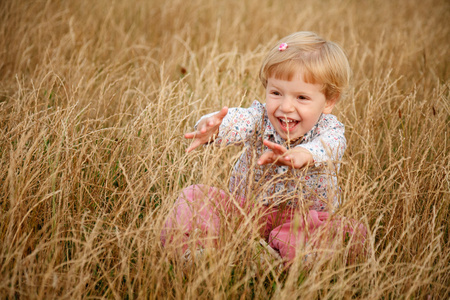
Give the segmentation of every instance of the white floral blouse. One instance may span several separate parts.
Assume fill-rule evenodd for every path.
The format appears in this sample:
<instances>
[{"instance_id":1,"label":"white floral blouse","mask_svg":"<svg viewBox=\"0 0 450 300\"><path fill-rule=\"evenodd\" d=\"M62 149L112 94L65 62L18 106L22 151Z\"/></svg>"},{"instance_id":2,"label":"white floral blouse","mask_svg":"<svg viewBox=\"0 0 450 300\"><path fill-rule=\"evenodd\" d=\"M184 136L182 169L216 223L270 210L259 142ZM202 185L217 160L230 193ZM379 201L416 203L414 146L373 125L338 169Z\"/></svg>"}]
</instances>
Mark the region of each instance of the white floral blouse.
<instances>
[{"instance_id":1,"label":"white floral blouse","mask_svg":"<svg viewBox=\"0 0 450 300\"><path fill-rule=\"evenodd\" d=\"M336 176L346 147L346 140L344 136L344 125L332 114L323 114L316 125L307 133L293 144L288 144L275 130L268 118L265 105L255 100L249 108L230 108L219 129L219 133L214 143L224 145L243 145L245 148L243 153L237 161L232 172L229 185L230 191L238 196L250 200L261 201L266 205L280 205L284 203L290 207L300 206L319 211L332 211L339 203L339 189ZM310 151L314 159L314 166L302 169L295 169L285 166L270 165L258 166L257 160L268 148L261 143L265 139L287 147L302 147ZM212 115L213 113L201 117L204 118Z\"/></svg>"}]
</instances>

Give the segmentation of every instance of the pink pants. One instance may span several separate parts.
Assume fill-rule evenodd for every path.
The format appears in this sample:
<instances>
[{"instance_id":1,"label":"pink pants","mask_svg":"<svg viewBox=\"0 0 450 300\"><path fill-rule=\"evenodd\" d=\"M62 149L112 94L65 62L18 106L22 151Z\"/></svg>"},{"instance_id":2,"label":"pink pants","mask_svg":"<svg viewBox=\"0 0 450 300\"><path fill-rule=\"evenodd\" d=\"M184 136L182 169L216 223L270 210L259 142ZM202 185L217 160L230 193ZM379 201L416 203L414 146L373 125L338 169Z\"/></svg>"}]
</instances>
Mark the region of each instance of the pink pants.
<instances>
[{"instance_id":1,"label":"pink pants","mask_svg":"<svg viewBox=\"0 0 450 300\"><path fill-rule=\"evenodd\" d=\"M307 244L314 249L322 249L331 248L334 242L352 242L350 256L354 257L363 251L363 246L366 236L366 228L354 220L338 219L334 216L332 220L329 213L310 210L308 215L302 217L296 209L262 207L261 216L258 220L261 229L260 231L271 247L278 251L283 259L291 263L296 256L296 248L301 247L305 248ZM193 185L184 189L177 200L174 209L169 215L162 231L161 238L163 245L171 241L176 233L182 232L183 253L188 247L187 243L189 236L195 232L203 236L208 236L213 240L218 238L221 222L221 215L232 213L233 208L236 208L236 204L232 202L224 191L216 188L202 185ZM243 208L245 202L243 198L237 204Z\"/></svg>"}]
</instances>

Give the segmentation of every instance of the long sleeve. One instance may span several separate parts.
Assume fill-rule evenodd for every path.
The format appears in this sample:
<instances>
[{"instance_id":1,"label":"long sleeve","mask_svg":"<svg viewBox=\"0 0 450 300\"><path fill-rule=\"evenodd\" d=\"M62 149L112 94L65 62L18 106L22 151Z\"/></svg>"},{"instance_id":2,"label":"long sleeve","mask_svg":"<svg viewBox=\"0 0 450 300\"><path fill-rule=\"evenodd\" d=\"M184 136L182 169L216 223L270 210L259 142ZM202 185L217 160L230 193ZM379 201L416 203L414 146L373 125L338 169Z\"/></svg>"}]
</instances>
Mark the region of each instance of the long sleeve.
<instances>
[{"instance_id":1,"label":"long sleeve","mask_svg":"<svg viewBox=\"0 0 450 300\"><path fill-rule=\"evenodd\" d=\"M346 148L346 140L344 135L345 129L343 124L339 122L334 115L323 115L310 141L297 146L309 150L313 156L315 166L319 167L329 161L335 162L341 160Z\"/></svg>"},{"instance_id":2,"label":"long sleeve","mask_svg":"<svg viewBox=\"0 0 450 300\"><path fill-rule=\"evenodd\" d=\"M225 145L235 144L241 144L252 137L260 126L265 109L263 105L255 100L249 108L229 108L228 113L223 120L219 128L219 132L215 142L217 144L225 143ZM204 118L211 116L218 112L215 112L204 116L199 120L195 126Z\"/></svg>"}]
</instances>

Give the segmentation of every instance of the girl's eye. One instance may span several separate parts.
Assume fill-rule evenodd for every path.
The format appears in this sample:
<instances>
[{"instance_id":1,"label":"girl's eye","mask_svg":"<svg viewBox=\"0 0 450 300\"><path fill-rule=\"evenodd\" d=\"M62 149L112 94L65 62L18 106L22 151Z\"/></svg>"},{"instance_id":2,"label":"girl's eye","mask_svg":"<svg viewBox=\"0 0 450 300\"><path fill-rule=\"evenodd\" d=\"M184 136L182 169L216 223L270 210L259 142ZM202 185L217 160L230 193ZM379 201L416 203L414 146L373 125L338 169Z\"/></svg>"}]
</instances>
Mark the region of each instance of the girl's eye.
<instances>
[{"instance_id":1,"label":"girl's eye","mask_svg":"<svg viewBox=\"0 0 450 300\"><path fill-rule=\"evenodd\" d=\"M282 95L277 91L272 91L272 94L276 96Z\"/></svg>"},{"instance_id":2,"label":"girl's eye","mask_svg":"<svg viewBox=\"0 0 450 300\"><path fill-rule=\"evenodd\" d=\"M301 95L297 97L299 98L297 99L302 100L308 100L308 98L304 96Z\"/></svg>"}]
</instances>

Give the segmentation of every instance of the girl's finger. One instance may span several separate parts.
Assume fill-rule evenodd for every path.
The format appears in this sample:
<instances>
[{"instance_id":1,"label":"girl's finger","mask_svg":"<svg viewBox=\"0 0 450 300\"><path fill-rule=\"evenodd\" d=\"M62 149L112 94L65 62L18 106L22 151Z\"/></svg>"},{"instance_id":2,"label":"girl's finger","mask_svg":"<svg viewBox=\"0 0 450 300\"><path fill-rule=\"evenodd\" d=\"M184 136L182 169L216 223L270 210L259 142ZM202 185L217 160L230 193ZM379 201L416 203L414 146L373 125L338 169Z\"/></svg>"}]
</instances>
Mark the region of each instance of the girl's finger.
<instances>
[{"instance_id":1,"label":"girl's finger","mask_svg":"<svg viewBox=\"0 0 450 300\"><path fill-rule=\"evenodd\" d=\"M257 163L260 165L271 163L274 161L274 153L272 151L268 151L264 153L263 153L260 158L259 158Z\"/></svg>"},{"instance_id":2,"label":"girl's finger","mask_svg":"<svg viewBox=\"0 0 450 300\"><path fill-rule=\"evenodd\" d=\"M260 157L257 163L259 164L257 165L263 165L268 163L266 159L264 157Z\"/></svg>"},{"instance_id":3,"label":"girl's finger","mask_svg":"<svg viewBox=\"0 0 450 300\"><path fill-rule=\"evenodd\" d=\"M265 164L266 160L265 158L265 154L264 154L258 159L257 163L258 165L262 165Z\"/></svg>"},{"instance_id":4,"label":"girl's finger","mask_svg":"<svg viewBox=\"0 0 450 300\"><path fill-rule=\"evenodd\" d=\"M194 140L190 146L185 150L186 152L187 153L188 153L197 148L201 143L200 144L199 140Z\"/></svg>"},{"instance_id":5,"label":"girl's finger","mask_svg":"<svg viewBox=\"0 0 450 300\"><path fill-rule=\"evenodd\" d=\"M265 145L271 149L277 149L275 148L279 145L278 144L268 141L269 140L264 140L263 144L264 142L264 146Z\"/></svg>"},{"instance_id":6,"label":"girl's finger","mask_svg":"<svg viewBox=\"0 0 450 300\"><path fill-rule=\"evenodd\" d=\"M196 134L196 132L192 132L188 133L185 133L184 137L188 139L192 139L195 138Z\"/></svg>"},{"instance_id":7,"label":"girl's finger","mask_svg":"<svg viewBox=\"0 0 450 300\"><path fill-rule=\"evenodd\" d=\"M280 155L288 151L286 148L278 144L271 142L267 140L265 140L263 141L264 145L265 145L272 150L280 154Z\"/></svg>"},{"instance_id":8,"label":"girl's finger","mask_svg":"<svg viewBox=\"0 0 450 300\"><path fill-rule=\"evenodd\" d=\"M221 120L227 115L228 111L228 107L224 106L219 112L216 116Z\"/></svg>"}]
</instances>

